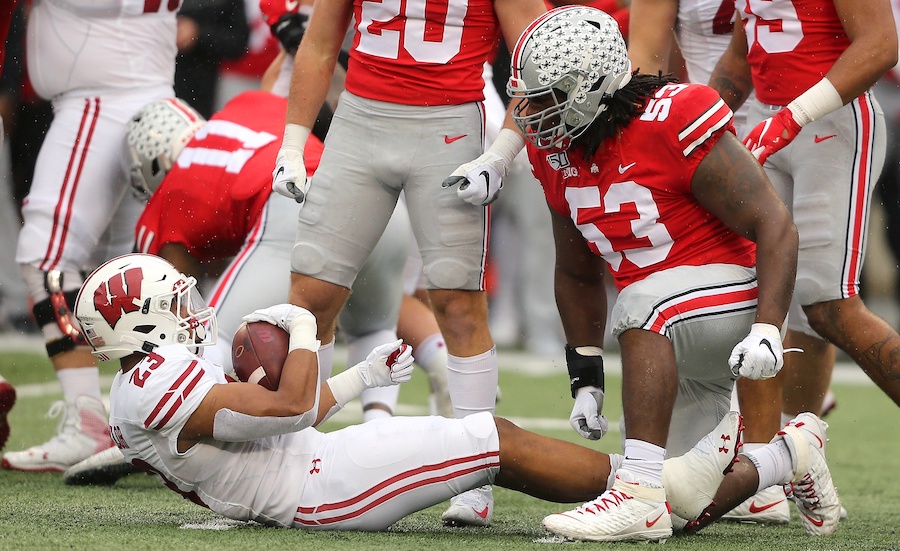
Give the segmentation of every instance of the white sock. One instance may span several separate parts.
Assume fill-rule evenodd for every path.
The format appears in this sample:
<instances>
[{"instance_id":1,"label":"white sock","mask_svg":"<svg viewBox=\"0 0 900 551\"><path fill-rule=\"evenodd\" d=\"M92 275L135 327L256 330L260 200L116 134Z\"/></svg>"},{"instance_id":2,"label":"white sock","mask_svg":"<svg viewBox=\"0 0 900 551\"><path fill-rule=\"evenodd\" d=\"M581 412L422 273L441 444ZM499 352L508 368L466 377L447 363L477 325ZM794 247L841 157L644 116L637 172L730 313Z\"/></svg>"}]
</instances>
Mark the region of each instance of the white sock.
<instances>
[{"instance_id":1,"label":"white sock","mask_svg":"<svg viewBox=\"0 0 900 551\"><path fill-rule=\"evenodd\" d=\"M335 343L333 339L330 343L320 346L317 352L317 356L319 373L320 384L324 384L327 379L331 377L333 367L334 353L334 347Z\"/></svg>"},{"instance_id":2,"label":"white sock","mask_svg":"<svg viewBox=\"0 0 900 551\"><path fill-rule=\"evenodd\" d=\"M468 415L484 411L494 412L496 404L496 395L499 376L499 364L495 346L489 350L479 355L464 358L448 355L448 387L453 405L455 418L462 418Z\"/></svg>"},{"instance_id":3,"label":"white sock","mask_svg":"<svg viewBox=\"0 0 900 551\"><path fill-rule=\"evenodd\" d=\"M744 450L743 454L749 458L758 471L759 481L758 491L777 485L782 485L790 482L793 472L792 459L788 448L783 440L778 440L751 451Z\"/></svg>"},{"instance_id":4,"label":"white sock","mask_svg":"<svg viewBox=\"0 0 900 551\"><path fill-rule=\"evenodd\" d=\"M620 454L613 454L608 454L610 463L610 473L608 477L607 484L606 488L608 489L612 487L615 481L615 474L617 470L621 467L624 460L624 456Z\"/></svg>"},{"instance_id":5,"label":"white sock","mask_svg":"<svg viewBox=\"0 0 900 551\"><path fill-rule=\"evenodd\" d=\"M69 403L74 403L77 397L83 395L89 396L101 402L99 374L99 369L95 366L87 366L89 367L68 368L55 371L61 386L65 400Z\"/></svg>"},{"instance_id":6,"label":"white sock","mask_svg":"<svg viewBox=\"0 0 900 551\"><path fill-rule=\"evenodd\" d=\"M441 333L436 333L424 339L414 351L414 357L415 361L426 373L430 373L436 369L441 369L446 370L447 358L447 351L445 342Z\"/></svg>"},{"instance_id":7,"label":"white sock","mask_svg":"<svg viewBox=\"0 0 900 551\"><path fill-rule=\"evenodd\" d=\"M367 422L373 419L392 417L397 405L400 389L399 385L385 387L378 387L366 389L360 394L360 400L363 411L363 422ZM390 412L378 407L369 407L375 404L378 404L384 407L390 408Z\"/></svg>"},{"instance_id":8,"label":"white sock","mask_svg":"<svg viewBox=\"0 0 900 551\"><path fill-rule=\"evenodd\" d=\"M661 486L663 463L666 452L665 448L657 446L648 442L635 439L626 438L624 446L624 459L621 467L635 475L636 478Z\"/></svg>"}]
</instances>

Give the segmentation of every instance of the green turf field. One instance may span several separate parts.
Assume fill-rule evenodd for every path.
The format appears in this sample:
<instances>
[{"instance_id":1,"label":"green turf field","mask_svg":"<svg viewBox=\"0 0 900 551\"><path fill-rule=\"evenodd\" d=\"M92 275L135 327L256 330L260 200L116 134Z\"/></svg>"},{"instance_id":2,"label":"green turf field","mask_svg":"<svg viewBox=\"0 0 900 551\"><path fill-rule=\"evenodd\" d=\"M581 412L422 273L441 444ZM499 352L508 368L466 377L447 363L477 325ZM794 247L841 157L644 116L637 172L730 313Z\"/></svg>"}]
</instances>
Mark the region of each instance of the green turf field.
<instances>
[{"instance_id":1,"label":"green turf field","mask_svg":"<svg viewBox=\"0 0 900 551\"><path fill-rule=\"evenodd\" d=\"M145 474L132 475L110 488L64 486L58 474L30 474L0 471L0 549L171 550L294 549L339 550L440 550L551 549L560 544L539 527L543 515L571 507L541 501L496 487L494 524L488 529L447 529L439 521L443 503L402 520L385 533L316 533L232 523L179 497ZM829 464L849 516L833 536L816 538L806 535L796 518L787 526L761 526L718 523L695 536L669 538L667 549L797 551L900 549L900 436L897 429L900 411L872 385L849 379L833 384L839 406L829 417ZM515 366L516 356L508 353L501 372L502 399L497 412L536 432L593 446L604 451L618 451L619 434L611 431L603 441L594 444L580 438L568 426L570 401L563 362L544 362L550 373ZM47 440L55 431L55 422L44 417L51 403L61 397L48 362L39 352L13 353L0 347L0 373L16 385L20 396L10 416L12 434L6 449L20 449ZM401 391L401 414L426 413L426 382L419 372ZM614 425L620 414L619 377L608 375L609 396L605 410ZM359 419L359 410L351 408L335 422L328 421L325 431ZM586 548L627 547L635 544L568 544ZM102 372L107 385L113 369L104 366Z\"/></svg>"}]
</instances>

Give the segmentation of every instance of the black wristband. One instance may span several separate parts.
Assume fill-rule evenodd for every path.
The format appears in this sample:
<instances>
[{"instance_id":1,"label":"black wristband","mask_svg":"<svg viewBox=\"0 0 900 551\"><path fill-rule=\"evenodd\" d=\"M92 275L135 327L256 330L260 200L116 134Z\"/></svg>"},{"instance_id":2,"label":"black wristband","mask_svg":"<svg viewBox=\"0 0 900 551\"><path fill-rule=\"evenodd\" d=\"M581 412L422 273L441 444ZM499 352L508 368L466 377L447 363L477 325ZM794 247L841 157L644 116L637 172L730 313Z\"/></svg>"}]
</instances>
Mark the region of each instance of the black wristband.
<instances>
[{"instance_id":1,"label":"black wristband","mask_svg":"<svg viewBox=\"0 0 900 551\"><path fill-rule=\"evenodd\" d=\"M567 367L570 380L570 386L572 397L575 398L578 389L587 386L592 386L597 387L605 392L605 383L603 361L602 356L584 356L578 353L575 348L570 347L566 345L565 350Z\"/></svg>"}]
</instances>

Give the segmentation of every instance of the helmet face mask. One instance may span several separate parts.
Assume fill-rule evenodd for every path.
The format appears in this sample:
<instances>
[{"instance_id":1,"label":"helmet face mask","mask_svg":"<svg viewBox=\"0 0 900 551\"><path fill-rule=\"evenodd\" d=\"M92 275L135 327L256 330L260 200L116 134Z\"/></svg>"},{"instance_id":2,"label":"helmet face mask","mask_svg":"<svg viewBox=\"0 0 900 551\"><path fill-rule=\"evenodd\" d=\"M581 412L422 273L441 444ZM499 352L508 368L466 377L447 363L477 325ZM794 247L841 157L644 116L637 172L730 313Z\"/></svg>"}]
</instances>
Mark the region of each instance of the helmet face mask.
<instances>
[{"instance_id":1,"label":"helmet face mask","mask_svg":"<svg viewBox=\"0 0 900 551\"><path fill-rule=\"evenodd\" d=\"M205 124L206 120L185 102L176 98L151 102L133 116L127 127L127 140L131 164L130 175L132 190L138 198L146 199L153 193L174 165L178 155L201 127Z\"/></svg>"},{"instance_id":2,"label":"helmet face mask","mask_svg":"<svg viewBox=\"0 0 900 551\"><path fill-rule=\"evenodd\" d=\"M573 139L581 135L606 107L606 101L631 80L631 67L624 40L614 19L601 10L580 6L564 6L549 11L532 23L518 39L511 60L511 74L507 87L510 97L525 99L514 109L513 118L529 142L539 148L567 148Z\"/></svg>"},{"instance_id":3,"label":"helmet face mask","mask_svg":"<svg viewBox=\"0 0 900 551\"><path fill-rule=\"evenodd\" d=\"M200 347L215 344L217 330L214 308L208 307L196 288L196 280L179 273L169 262L157 256L142 254L129 254L110 260L92 273L84 282L76 300L75 313L84 335L97 358L104 361L118 359L136 352L148 353L158 346L177 344Z\"/></svg>"}]
</instances>

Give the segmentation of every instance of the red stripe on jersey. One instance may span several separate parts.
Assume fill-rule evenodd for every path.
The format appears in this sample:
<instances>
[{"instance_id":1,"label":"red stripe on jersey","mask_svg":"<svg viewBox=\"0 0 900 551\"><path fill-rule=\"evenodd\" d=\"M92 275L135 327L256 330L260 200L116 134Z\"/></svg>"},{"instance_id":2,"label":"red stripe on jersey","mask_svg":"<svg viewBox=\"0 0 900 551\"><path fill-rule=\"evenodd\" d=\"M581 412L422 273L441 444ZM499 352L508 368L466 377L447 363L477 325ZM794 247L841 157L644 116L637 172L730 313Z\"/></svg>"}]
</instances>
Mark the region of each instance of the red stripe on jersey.
<instances>
[{"instance_id":1,"label":"red stripe on jersey","mask_svg":"<svg viewBox=\"0 0 900 551\"><path fill-rule=\"evenodd\" d=\"M62 255L73 211L72 205L78 187L93 134L99 117L100 107L100 98L89 98L85 100L85 105L82 117L71 152L54 213L50 239L40 269L44 271L54 269Z\"/></svg>"},{"instance_id":2,"label":"red stripe on jersey","mask_svg":"<svg viewBox=\"0 0 900 551\"><path fill-rule=\"evenodd\" d=\"M197 361L192 361L188 367L171 386L159 401L149 416L144 423L145 429L150 427L164 408L170 403L174 396L176 401L171 405L162 419L152 429L159 430L174 414L183 402L183 397L189 395L200 379L202 375L202 371L198 366ZM193 378L176 397L176 392L193 373Z\"/></svg>"},{"instance_id":3,"label":"red stripe on jersey","mask_svg":"<svg viewBox=\"0 0 900 551\"><path fill-rule=\"evenodd\" d=\"M758 289L755 279L752 283L741 282L723 287L719 290L706 288L696 289L657 306L648 321L643 324L642 328L665 335L671 328L677 322L703 315L716 315L745 309L756 306L758 297Z\"/></svg>"},{"instance_id":4,"label":"red stripe on jersey","mask_svg":"<svg viewBox=\"0 0 900 551\"><path fill-rule=\"evenodd\" d=\"M842 297L847 298L858 295L860 273L865 245L867 223L870 203L869 186L872 177L871 166L872 144L874 129L872 106L868 95L864 93L852 102L857 121L857 135L855 164L853 169L847 239L847 248L844 266L845 277L842 286Z\"/></svg>"},{"instance_id":5,"label":"red stripe on jersey","mask_svg":"<svg viewBox=\"0 0 900 551\"><path fill-rule=\"evenodd\" d=\"M375 507L401 494L424 486L442 483L476 472L499 466L499 452L490 452L486 453L455 459L432 465L427 465L401 473L382 482L359 495L340 502L314 507L298 507L295 522L306 525L317 525L332 524L360 516ZM390 491L363 506L340 515L326 518L312 519L302 518L303 515L314 515L329 511L351 507L361 502L396 483L426 473L469 464L473 462L479 462L487 459L487 463L468 466L454 470L448 473L414 481Z\"/></svg>"},{"instance_id":6,"label":"red stripe on jersey","mask_svg":"<svg viewBox=\"0 0 900 551\"><path fill-rule=\"evenodd\" d=\"M706 111L679 132L678 136L679 142L683 148L684 157L688 157L717 131L727 125L733 119L733 114L731 110L723 100L719 100Z\"/></svg>"}]
</instances>

